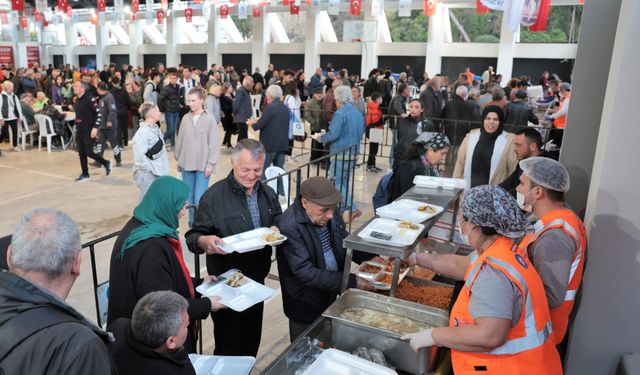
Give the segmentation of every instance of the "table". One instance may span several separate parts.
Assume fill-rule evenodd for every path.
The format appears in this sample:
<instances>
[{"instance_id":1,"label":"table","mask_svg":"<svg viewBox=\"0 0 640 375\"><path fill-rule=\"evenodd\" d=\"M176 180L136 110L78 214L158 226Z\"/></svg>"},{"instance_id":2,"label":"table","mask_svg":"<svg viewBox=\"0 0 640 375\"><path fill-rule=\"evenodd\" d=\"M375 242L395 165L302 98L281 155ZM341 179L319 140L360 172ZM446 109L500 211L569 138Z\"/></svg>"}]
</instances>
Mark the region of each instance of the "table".
<instances>
[{"instance_id":1,"label":"table","mask_svg":"<svg viewBox=\"0 0 640 375\"><path fill-rule=\"evenodd\" d=\"M411 199L444 207L445 211L434 217L424 222L424 228L413 244L406 246L394 246L381 244L368 241L358 237L358 233L377 217L377 215L366 222L357 229L348 235L343 241L343 246L347 249L346 254L344 271L342 283L341 294L346 291L351 270L351 265L353 250L379 255L384 255L395 258L394 262L390 296L395 297L398 284L400 265L402 260L412 252L415 251L416 246L441 217L449 206L455 202L452 226L450 237L452 239L455 226L455 221L458 204L458 198L462 192L462 189L447 190L440 188L425 188L414 186L397 199Z\"/></svg>"},{"instance_id":2,"label":"table","mask_svg":"<svg viewBox=\"0 0 640 375\"><path fill-rule=\"evenodd\" d=\"M76 138L76 134L77 130L75 124L75 112L64 112L65 114L65 122L67 126L67 127L71 134L69 138L69 140L65 146L65 148L69 148L69 146L74 145L75 145Z\"/></svg>"}]
</instances>

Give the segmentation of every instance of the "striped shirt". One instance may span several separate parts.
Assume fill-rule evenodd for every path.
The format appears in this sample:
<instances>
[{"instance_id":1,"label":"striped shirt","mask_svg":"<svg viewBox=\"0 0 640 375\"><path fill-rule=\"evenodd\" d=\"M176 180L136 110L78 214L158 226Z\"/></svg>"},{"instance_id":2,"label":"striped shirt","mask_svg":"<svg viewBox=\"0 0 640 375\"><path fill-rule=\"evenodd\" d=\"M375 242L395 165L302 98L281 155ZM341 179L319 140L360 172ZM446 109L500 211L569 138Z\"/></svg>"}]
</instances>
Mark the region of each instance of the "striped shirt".
<instances>
[{"instance_id":1,"label":"striped shirt","mask_svg":"<svg viewBox=\"0 0 640 375\"><path fill-rule=\"evenodd\" d=\"M320 227L316 226L315 228L320 239L321 244L323 249L323 253L325 262L325 269L331 271L337 271L338 269L337 261L334 254L329 225L325 225Z\"/></svg>"},{"instance_id":2,"label":"striped shirt","mask_svg":"<svg viewBox=\"0 0 640 375\"><path fill-rule=\"evenodd\" d=\"M259 184L256 184L253 189L251 195L245 195L247 204L250 214L252 223L255 229L259 228L261 227L260 212L258 204L258 188Z\"/></svg>"}]
</instances>

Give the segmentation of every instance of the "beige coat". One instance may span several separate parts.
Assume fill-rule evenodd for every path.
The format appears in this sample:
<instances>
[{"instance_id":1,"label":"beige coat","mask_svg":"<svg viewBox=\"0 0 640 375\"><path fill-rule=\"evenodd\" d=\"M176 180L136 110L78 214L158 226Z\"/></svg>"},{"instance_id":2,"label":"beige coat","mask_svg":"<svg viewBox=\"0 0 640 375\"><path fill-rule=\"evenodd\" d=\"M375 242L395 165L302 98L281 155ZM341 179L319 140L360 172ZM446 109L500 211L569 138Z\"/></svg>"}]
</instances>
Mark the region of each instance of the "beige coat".
<instances>
[{"instance_id":1,"label":"beige coat","mask_svg":"<svg viewBox=\"0 0 640 375\"><path fill-rule=\"evenodd\" d=\"M207 167L214 173L220 150L220 144L218 134L218 130L213 116L205 111L199 117L196 124L194 124L191 112L187 113L182 119L174 151L174 155L181 170L188 171L199 171L204 172Z\"/></svg>"},{"instance_id":2,"label":"beige coat","mask_svg":"<svg viewBox=\"0 0 640 375\"><path fill-rule=\"evenodd\" d=\"M517 165L518 161L512 148L512 144L514 136L512 133L505 132L501 133L505 136L506 142L494 171L489 180L489 184L494 185L500 184L502 182L513 173ZM478 137L480 130L476 129L468 133L465 137L459 149L453 175L454 178L465 179L465 168L468 157L468 153L473 153L473 149L469 150L469 142L472 137ZM500 151L494 148L494 152L498 152ZM469 180L467 184L469 187Z\"/></svg>"}]
</instances>

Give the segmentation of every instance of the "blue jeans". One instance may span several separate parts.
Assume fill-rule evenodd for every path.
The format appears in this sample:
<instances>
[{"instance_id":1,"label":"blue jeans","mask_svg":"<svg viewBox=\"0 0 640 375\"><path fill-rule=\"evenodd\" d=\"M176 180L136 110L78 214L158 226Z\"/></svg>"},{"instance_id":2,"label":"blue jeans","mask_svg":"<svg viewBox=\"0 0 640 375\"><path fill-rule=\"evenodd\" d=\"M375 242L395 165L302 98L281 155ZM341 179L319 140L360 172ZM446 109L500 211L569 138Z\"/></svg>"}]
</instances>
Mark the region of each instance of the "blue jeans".
<instances>
[{"instance_id":1,"label":"blue jeans","mask_svg":"<svg viewBox=\"0 0 640 375\"><path fill-rule=\"evenodd\" d=\"M357 206L351 195L352 183L352 173L355 173L355 166L356 160L343 160L339 159L333 160L331 160L330 176L334 176L336 188L341 192L342 199L341 200L341 212L343 212L349 208L351 204L351 211L357 210Z\"/></svg>"},{"instance_id":2,"label":"blue jeans","mask_svg":"<svg viewBox=\"0 0 640 375\"><path fill-rule=\"evenodd\" d=\"M185 183L190 186L190 191L188 199L189 204L192 205L198 206L201 197L207 189L209 184L209 177L205 177L205 173L201 171L182 171L182 178ZM195 210L190 210L189 219L189 226L192 226L195 215Z\"/></svg>"},{"instance_id":3,"label":"blue jeans","mask_svg":"<svg viewBox=\"0 0 640 375\"><path fill-rule=\"evenodd\" d=\"M166 127L166 131L164 135L164 140L170 140L171 146L175 146L175 139L176 131L178 124L180 112L166 112L165 115Z\"/></svg>"},{"instance_id":4,"label":"blue jeans","mask_svg":"<svg viewBox=\"0 0 640 375\"><path fill-rule=\"evenodd\" d=\"M272 164L277 167L283 168L285 161L285 156L286 152L276 152L274 153L266 153L264 162L262 179L265 180L266 178L264 171ZM277 191L279 195L284 195L284 190L283 185L282 178L279 178Z\"/></svg>"}]
</instances>

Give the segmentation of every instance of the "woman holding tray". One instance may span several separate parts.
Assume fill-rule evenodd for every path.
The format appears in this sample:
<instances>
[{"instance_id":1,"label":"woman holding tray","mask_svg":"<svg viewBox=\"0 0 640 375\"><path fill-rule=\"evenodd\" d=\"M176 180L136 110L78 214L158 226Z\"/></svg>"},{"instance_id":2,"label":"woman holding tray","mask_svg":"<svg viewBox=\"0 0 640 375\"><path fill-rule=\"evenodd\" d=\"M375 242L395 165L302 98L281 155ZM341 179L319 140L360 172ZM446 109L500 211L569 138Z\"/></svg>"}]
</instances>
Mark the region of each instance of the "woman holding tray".
<instances>
[{"instance_id":1,"label":"woman holding tray","mask_svg":"<svg viewBox=\"0 0 640 375\"><path fill-rule=\"evenodd\" d=\"M407 261L433 270L446 276L465 280L465 284L451 311L449 327L432 328L403 336L415 350L436 345L450 348L453 368L456 374L475 374L480 371L489 374L526 374L549 375L562 374L562 367L552 334L551 319L543 284L533 265L516 251L514 240L524 235L526 222L515 200L507 191L497 186L482 185L469 190L462 201L459 216L459 229L464 242L476 250L468 256L445 254L412 254Z\"/></svg>"},{"instance_id":2,"label":"woman holding tray","mask_svg":"<svg viewBox=\"0 0 640 375\"><path fill-rule=\"evenodd\" d=\"M223 308L219 301L219 297L209 297L199 298L195 292L195 287L215 277L206 276L204 280L192 278L184 262L182 250L178 235L179 219L186 215L186 206L189 193L189 186L175 177L163 176L155 179L139 205L135 208L133 216L120 232L113 249L110 264L110 282L107 324L119 318L131 318L133 310L138 300L148 293L154 291L171 290L185 297L189 303L188 312L190 320L188 337L184 345L187 352L195 352L197 339L196 320L206 318L210 312Z\"/></svg>"},{"instance_id":3,"label":"woman holding tray","mask_svg":"<svg viewBox=\"0 0 640 375\"><path fill-rule=\"evenodd\" d=\"M434 176L439 176L438 165L443 162L449 149L450 145L449 139L443 133L423 132L414 140L407 150L402 160L398 160L398 165L391 182L390 189L390 202L394 201L412 187L414 178L419 175Z\"/></svg>"}]
</instances>

